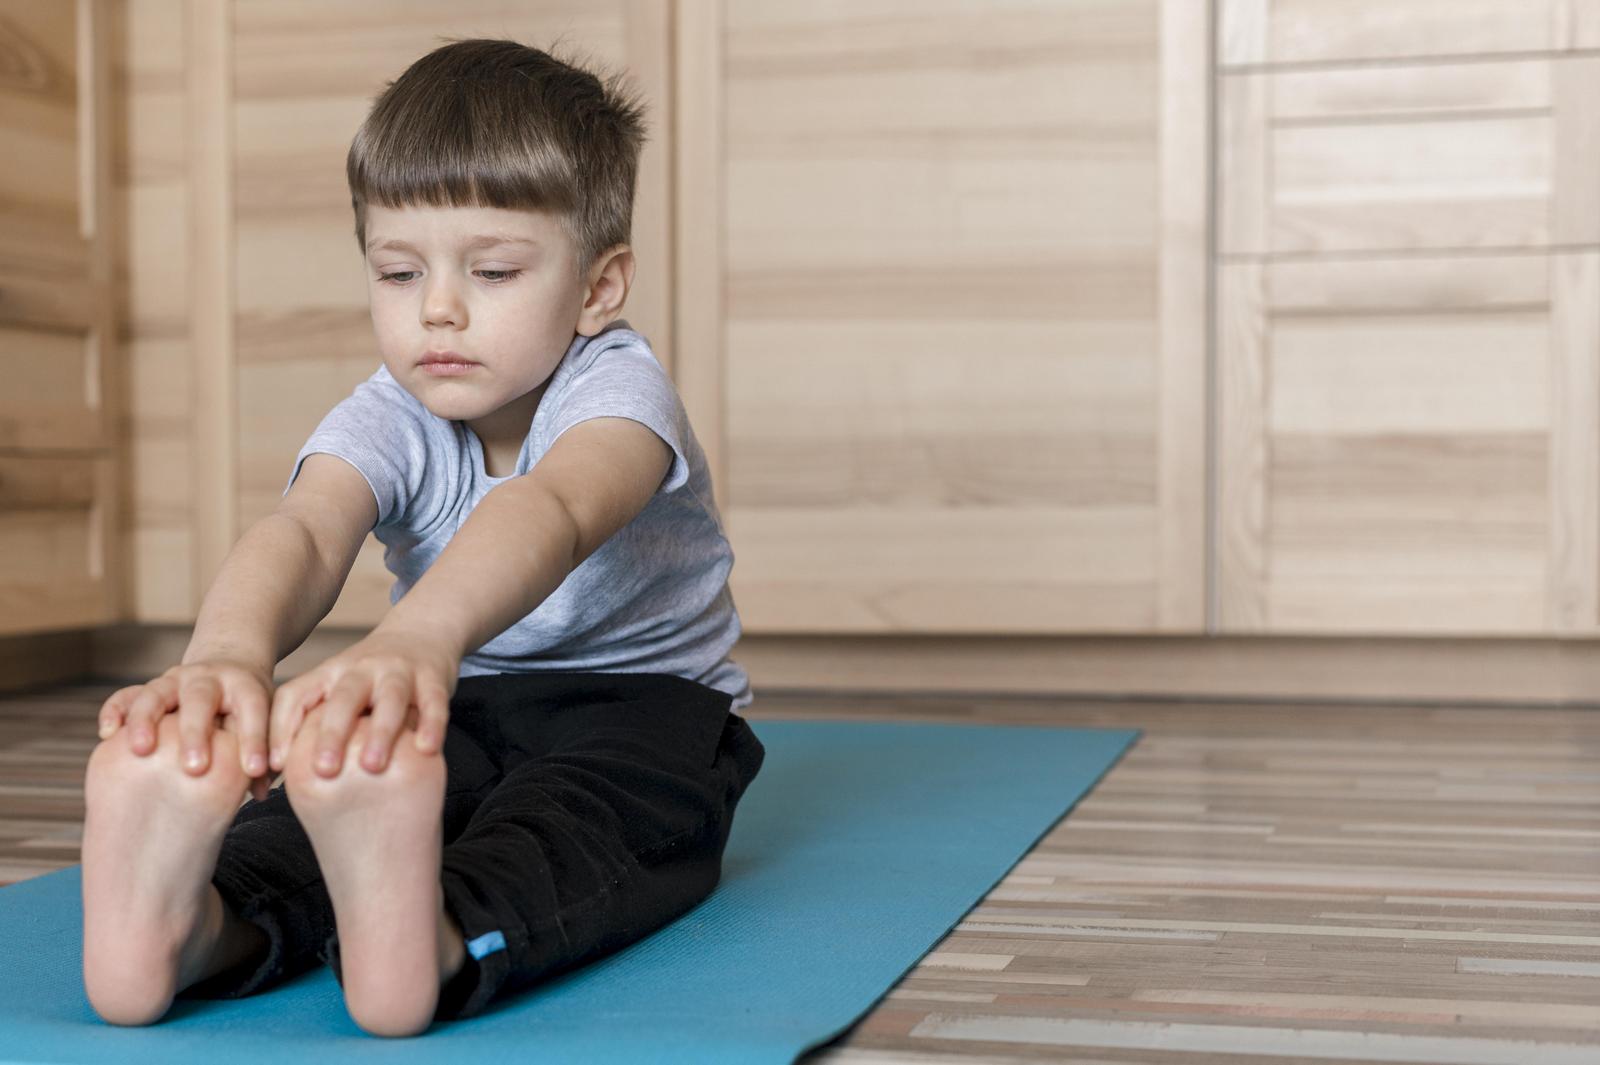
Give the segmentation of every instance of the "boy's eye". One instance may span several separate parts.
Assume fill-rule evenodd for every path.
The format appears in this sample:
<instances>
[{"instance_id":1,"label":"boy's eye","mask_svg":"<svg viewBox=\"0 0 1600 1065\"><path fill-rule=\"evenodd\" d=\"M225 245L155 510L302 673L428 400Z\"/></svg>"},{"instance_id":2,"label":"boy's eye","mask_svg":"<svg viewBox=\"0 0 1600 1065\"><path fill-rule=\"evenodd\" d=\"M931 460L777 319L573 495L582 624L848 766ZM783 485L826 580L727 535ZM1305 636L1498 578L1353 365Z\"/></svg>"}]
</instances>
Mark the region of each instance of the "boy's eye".
<instances>
[{"instance_id":1,"label":"boy's eye","mask_svg":"<svg viewBox=\"0 0 1600 1065\"><path fill-rule=\"evenodd\" d=\"M521 269L510 269L506 270L484 270L476 272L492 284L501 284L511 281L521 274ZM379 274L378 281L394 284L406 284L417 271L397 271Z\"/></svg>"}]
</instances>

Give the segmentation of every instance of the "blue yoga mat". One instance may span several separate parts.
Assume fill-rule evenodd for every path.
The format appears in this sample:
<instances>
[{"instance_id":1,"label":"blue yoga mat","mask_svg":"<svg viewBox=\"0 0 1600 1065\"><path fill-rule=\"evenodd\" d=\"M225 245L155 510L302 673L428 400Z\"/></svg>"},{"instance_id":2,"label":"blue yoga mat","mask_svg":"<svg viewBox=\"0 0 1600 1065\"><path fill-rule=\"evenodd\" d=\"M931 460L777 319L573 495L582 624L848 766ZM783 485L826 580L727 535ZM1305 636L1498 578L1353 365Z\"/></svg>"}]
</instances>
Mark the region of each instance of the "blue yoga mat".
<instances>
[{"instance_id":1,"label":"blue yoga mat","mask_svg":"<svg viewBox=\"0 0 1600 1065\"><path fill-rule=\"evenodd\" d=\"M497 1002L475 1018L440 1023L411 1040L370 1037L351 1021L332 972L322 967L248 999L218 1001L178 1000L162 1022L130 1029L105 1024L90 1009L82 984L81 865L0 888L0 1063L259 1065L268 1056L298 1065L506 1060L614 1065L681 1064L784 1065L849 1028L934 946L1107 771L1140 735L1137 730L750 720L768 750L765 765L738 807L719 886L702 904L643 941Z\"/></svg>"}]
</instances>

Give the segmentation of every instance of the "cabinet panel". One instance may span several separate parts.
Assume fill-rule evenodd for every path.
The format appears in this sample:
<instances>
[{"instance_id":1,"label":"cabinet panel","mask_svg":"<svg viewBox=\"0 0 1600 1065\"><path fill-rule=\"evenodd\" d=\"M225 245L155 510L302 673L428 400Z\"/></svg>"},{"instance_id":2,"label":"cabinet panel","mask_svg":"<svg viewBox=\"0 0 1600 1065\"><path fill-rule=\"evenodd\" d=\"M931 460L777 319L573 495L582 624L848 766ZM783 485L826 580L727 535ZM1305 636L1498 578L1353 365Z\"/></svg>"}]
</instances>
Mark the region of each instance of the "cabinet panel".
<instances>
[{"instance_id":1,"label":"cabinet panel","mask_svg":"<svg viewBox=\"0 0 1600 1065\"><path fill-rule=\"evenodd\" d=\"M19 0L0 1L0 143L8 164L0 169L0 202L7 214L26 215L76 233L80 195L78 132L77 41L77 5L72 3L37 4Z\"/></svg>"},{"instance_id":2,"label":"cabinet panel","mask_svg":"<svg viewBox=\"0 0 1600 1065\"><path fill-rule=\"evenodd\" d=\"M1600 139L1593 133L1593 100L1600 89L1600 57L1580 56L1503 62L1345 70L1289 71L1225 75L1219 85L1221 133L1219 251L1227 256L1528 247L1600 243Z\"/></svg>"},{"instance_id":3,"label":"cabinet panel","mask_svg":"<svg viewBox=\"0 0 1600 1065\"><path fill-rule=\"evenodd\" d=\"M0 319L0 416L0 448L103 448L109 443L101 437L98 338L85 333L47 331L9 325Z\"/></svg>"},{"instance_id":4,"label":"cabinet panel","mask_svg":"<svg viewBox=\"0 0 1600 1065\"><path fill-rule=\"evenodd\" d=\"M108 552L116 543L108 534L109 502L116 495L115 464L111 458L0 458L0 636L88 627L116 621L115 603L109 588Z\"/></svg>"},{"instance_id":5,"label":"cabinet panel","mask_svg":"<svg viewBox=\"0 0 1600 1065\"><path fill-rule=\"evenodd\" d=\"M686 353L721 353L685 367L691 415L702 437L712 436L720 501L738 559L731 578L746 632L1046 632L1203 630L1203 372L1206 29L1201 5L1101 1L1064 6L891 0L846 11L776 3L728 4L722 16L684 11L684 71L721 71L720 79L687 74L681 202ZM716 299L716 315L699 321L686 309Z\"/></svg>"},{"instance_id":6,"label":"cabinet panel","mask_svg":"<svg viewBox=\"0 0 1600 1065\"><path fill-rule=\"evenodd\" d=\"M1236 263L1219 269L1220 619L1224 632L1355 632L1522 633L1594 631L1597 620L1594 567L1597 435L1600 251L1379 262Z\"/></svg>"},{"instance_id":7,"label":"cabinet panel","mask_svg":"<svg viewBox=\"0 0 1600 1065\"><path fill-rule=\"evenodd\" d=\"M1600 12L1591 0L1218 0L1221 29L1219 56L1221 65L1309 63L1563 50L1600 46Z\"/></svg>"},{"instance_id":8,"label":"cabinet panel","mask_svg":"<svg viewBox=\"0 0 1600 1065\"><path fill-rule=\"evenodd\" d=\"M53 5L0 0L0 156L7 161L0 169L0 635L85 627L118 619L121 598L120 538L111 534L120 512L113 414L105 400L119 392L110 348L115 339L108 209L110 123L106 6L94 0Z\"/></svg>"}]
</instances>

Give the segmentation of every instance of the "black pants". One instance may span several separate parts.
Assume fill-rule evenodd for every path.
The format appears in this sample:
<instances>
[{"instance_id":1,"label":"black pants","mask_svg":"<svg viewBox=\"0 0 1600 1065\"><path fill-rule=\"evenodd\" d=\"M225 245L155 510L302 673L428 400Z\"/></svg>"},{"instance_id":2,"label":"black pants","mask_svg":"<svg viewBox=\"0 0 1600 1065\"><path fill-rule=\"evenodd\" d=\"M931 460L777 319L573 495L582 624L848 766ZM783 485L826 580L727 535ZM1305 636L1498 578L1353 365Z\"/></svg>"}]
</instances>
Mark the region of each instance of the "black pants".
<instances>
[{"instance_id":1,"label":"black pants","mask_svg":"<svg viewBox=\"0 0 1600 1065\"><path fill-rule=\"evenodd\" d=\"M442 886L445 906L464 933L469 955L462 970L442 991L435 1020L474 1016L493 998L614 952L669 923L699 904L716 886L737 803L763 764L765 749L741 715L730 711L731 695L667 674L544 672L465 677L458 681L443 749L448 778L443 808ZM264 989L324 962L342 981L333 909L308 837L280 787L242 805L224 840L213 882L229 908L267 933L268 951L181 992L195 998L236 998ZM432 924L411 933L434 937Z\"/></svg>"}]
</instances>

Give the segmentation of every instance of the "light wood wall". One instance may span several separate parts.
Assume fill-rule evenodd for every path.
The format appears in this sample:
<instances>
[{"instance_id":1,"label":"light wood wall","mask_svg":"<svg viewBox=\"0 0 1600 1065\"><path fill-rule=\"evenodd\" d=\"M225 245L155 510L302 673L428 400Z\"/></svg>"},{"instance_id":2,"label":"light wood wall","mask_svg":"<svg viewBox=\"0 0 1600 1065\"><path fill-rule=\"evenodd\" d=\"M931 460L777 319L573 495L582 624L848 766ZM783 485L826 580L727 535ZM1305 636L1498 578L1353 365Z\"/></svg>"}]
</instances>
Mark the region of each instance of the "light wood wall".
<instances>
[{"instance_id":1,"label":"light wood wall","mask_svg":"<svg viewBox=\"0 0 1600 1065\"><path fill-rule=\"evenodd\" d=\"M0 636L81 629L114 621L123 611L125 571L120 550L122 390L113 271L117 242L111 198L112 139L117 125L108 59L110 5L96 0L42 4L0 0L0 214Z\"/></svg>"},{"instance_id":2,"label":"light wood wall","mask_svg":"<svg viewBox=\"0 0 1600 1065\"><path fill-rule=\"evenodd\" d=\"M1064 4L879 1L842 6L742 0L680 7L682 151L678 195L685 396L700 439L712 441L715 480L737 558L731 581L746 633L1203 631L1205 619L1205 384L1208 25L1204 3L1104 0Z\"/></svg>"},{"instance_id":3,"label":"light wood wall","mask_svg":"<svg viewBox=\"0 0 1600 1065\"><path fill-rule=\"evenodd\" d=\"M165 261L168 294L189 281L189 315L176 319L135 300L136 323L177 325L175 337L136 327L130 354L145 378L177 385L162 401L193 416L149 423L140 472L179 462L190 477L148 485L136 515L137 621L187 621L237 533L275 506L294 453L324 412L377 365L341 166L349 138L378 89L445 33L507 35L543 44L560 35L635 74L655 110L636 211L641 268L628 313L675 373L713 467L736 552L735 589L747 631L1203 631L1205 624L1206 6L1191 2L1101 0L1057 9L955 2L935 12L899 1L845 11L762 3L555 5L509 21L500 7L243 2L227 5L131 0L126 63L169 72L129 86L135 101L188 122L134 127L147 152L183 154L154 203L129 203L139 225L191 232L190 261ZM368 626L383 616L391 580L370 540L327 623ZM682 135L675 174L667 172L671 137ZM145 168L130 189L158 179Z\"/></svg>"},{"instance_id":4,"label":"light wood wall","mask_svg":"<svg viewBox=\"0 0 1600 1065\"><path fill-rule=\"evenodd\" d=\"M120 84L115 216L123 227L127 371L130 621L190 625L216 566L242 529L275 504L294 453L319 417L376 365L341 171L347 140L381 84L448 34L558 41L632 72L655 107L636 211L641 276L627 311L671 369L709 456L736 553L734 588L748 635L742 653L775 678L824 677L845 636L909 637L879 679L961 684L952 638L969 635L991 681L1020 671L1066 690L1102 675L1074 664L1072 634L1583 637L1600 627L1600 3L1568 0L1086 0L1068 5L892 0L835 5L645 0L540 5L170 0L80 0L106 6ZM326 626L360 628L382 617L391 580L370 540ZM1228 645L1146 643L1108 683L1127 691L1168 649L1234 677ZM63 532L23 534L71 555L86 546L93 493L50 496ZM1265 641L1245 672L1278 660L1274 690L1293 690L1297 646ZM868 684L885 643L859 645L850 682ZM948 668L919 674L915 650ZM24 527L0 513L0 536Z\"/></svg>"},{"instance_id":5,"label":"light wood wall","mask_svg":"<svg viewBox=\"0 0 1600 1065\"><path fill-rule=\"evenodd\" d=\"M1238 633L1594 634L1600 624L1600 90L1600 6L1586 0L1479 0L1473 3L1222 0L1219 49L1218 342L1218 582L1220 631Z\"/></svg>"}]
</instances>

